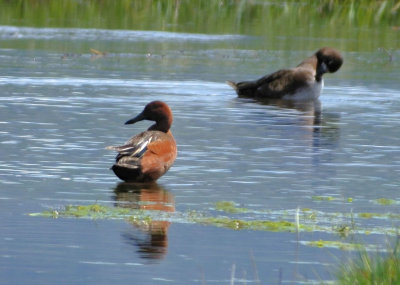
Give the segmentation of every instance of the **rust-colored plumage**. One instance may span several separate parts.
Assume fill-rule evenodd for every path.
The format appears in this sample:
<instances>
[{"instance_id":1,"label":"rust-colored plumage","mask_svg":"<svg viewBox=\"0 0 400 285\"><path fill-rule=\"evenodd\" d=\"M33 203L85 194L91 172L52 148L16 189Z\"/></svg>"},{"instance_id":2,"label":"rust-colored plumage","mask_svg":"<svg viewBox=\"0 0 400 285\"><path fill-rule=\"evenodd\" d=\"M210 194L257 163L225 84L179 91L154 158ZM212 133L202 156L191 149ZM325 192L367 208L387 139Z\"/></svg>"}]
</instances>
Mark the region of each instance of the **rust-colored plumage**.
<instances>
[{"instance_id":1,"label":"rust-colored plumage","mask_svg":"<svg viewBox=\"0 0 400 285\"><path fill-rule=\"evenodd\" d=\"M324 73L328 72L332 73L337 71L341 66L343 62L343 58L337 50L329 47L325 47L320 49L313 55L307 58L294 68L280 70L253 81L246 81L237 83L230 81L226 81L230 86L235 89L239 97L248 97L264 99L285 99L310 98L314 99L319 97L322 86L322 77ZM294 96L300 93L303 94L300 96Z\"/></svg>"},{"instance_id":2,"label":"rust-colored plumage","mask_svg":"<svg viewBox=\"0 0 400 285\"><path fill-rule=\"evenodd\" d=\"M107 149L118 151L115 164L111 168L120 179L130 182L150 182L156 180L169 170L176 158L177 154L177 149L175 140L170 130L173 119L172 111L166 103L159 101L153 101L147 105L139 115L124 124L132 124L142 120L151 120L157 122L147 130L133 137L122 146L109 146Z\"/></svg>"}]
</instances>

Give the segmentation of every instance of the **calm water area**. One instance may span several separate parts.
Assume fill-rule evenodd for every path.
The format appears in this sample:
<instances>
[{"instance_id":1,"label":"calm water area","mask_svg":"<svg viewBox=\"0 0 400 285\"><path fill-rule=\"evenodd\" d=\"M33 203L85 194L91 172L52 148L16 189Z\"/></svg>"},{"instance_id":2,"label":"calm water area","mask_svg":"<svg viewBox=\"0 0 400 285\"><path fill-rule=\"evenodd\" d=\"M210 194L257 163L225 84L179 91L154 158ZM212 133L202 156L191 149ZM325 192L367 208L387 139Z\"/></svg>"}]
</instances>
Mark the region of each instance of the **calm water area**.
<instances>
[{"instance_id":1,"label":"calm water area","mask_svg":"<svg viewBox=\"0 0 400 285\"><path fill-rule=\"evenodd\" d=\"M368 42L366 50L354 38L314 36L264 36L239 33L211 34L157 31L75 28L20 27L9 25L0 28L0 284L234 284L312 284L335 279L336 267L357 253L339 246L313 246L308 242L337 241L343 244L358 242L370 247L372 251L382 250L393 240L400 221L400 95L400 69L399 32L390 31L391 40L385 39L385 45L373 36L383 30L364 30ZM164 100L174 112L173 132L178 146L178 157L171 169L153 186L123 184L110 170L116 154L104 148L109 145L119 145L151 125L147 120L127 127L123 123L137 114L152 100ZM323 46L335 46L344 55L344 65L337 73L325 75L325 86L319 102L297 106L264 105L249 99L240 99L224 81L254 79L280 68L294 66ZM141 227L120 219L53 218L28 215L48 210L62 210L65 206L91 204L137 208L147 205L158 211L171 214L153 220L150 227ZM238 230L192 222L184 217L190 213L249 221L264 220L298 222L321 227L310 231L295 232L249 229ZM248 209L242 213L232 213L217 209L216 204L222 201L232 201L237 207ZM103 55L91 52L90 48L107 53Z\"/></svg>"}]
</instances>

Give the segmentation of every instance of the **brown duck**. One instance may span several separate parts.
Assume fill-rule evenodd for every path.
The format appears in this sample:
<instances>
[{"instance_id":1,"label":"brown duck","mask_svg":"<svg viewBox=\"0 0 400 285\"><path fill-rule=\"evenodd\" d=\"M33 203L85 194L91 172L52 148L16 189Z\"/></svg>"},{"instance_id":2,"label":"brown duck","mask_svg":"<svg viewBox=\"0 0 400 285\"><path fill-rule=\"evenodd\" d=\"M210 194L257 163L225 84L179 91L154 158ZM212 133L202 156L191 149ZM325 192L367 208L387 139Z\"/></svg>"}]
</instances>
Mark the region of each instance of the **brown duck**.
<instances>
[{"instance_id":1,"label":"brown duck","mask_svg":"<svg viewBox=\"0 0 400 285\"><path fill-rule=\"evenodd\" d=\"M156 121L149 129L133 137L122 146L109 146L107 149L118 151L115 164L111 168L120 179L130 182L150 182L155 181L164 174L165 174L175 161L177 154L177 148L175 140L170 130L173 119L172 111L167 104L161 101L153 101L145 106L144 110L134 118L124 124L133 124L139 121L146 120Z\"/></svg>"},{"instance_id":2,"label":"brown duck","mask_svg":"<svg viewBox=\"0 0 400 285\"><path fill-rule=\"evenodd\" d=\"M329 47L325 47L320 49L314 54L303 61L297 66L293 68L285 69L280 70L253 81L247 81L236 83L229 81L226 82L235 89L239 97L246 97L264 99L304 100L317 99L320 95L323 85L323 74L328 72L333 73L337 71L343 63L343 59L340 53L334 49Z\"/></svg>"}]
</instances>

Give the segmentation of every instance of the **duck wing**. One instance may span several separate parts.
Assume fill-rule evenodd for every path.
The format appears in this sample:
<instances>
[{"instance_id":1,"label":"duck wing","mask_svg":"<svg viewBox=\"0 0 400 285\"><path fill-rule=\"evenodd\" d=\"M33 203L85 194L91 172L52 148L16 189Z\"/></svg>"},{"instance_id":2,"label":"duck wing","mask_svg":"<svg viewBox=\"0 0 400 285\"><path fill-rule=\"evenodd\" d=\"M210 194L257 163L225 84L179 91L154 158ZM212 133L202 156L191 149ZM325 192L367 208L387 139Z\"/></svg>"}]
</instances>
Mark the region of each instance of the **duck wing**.
<instances>
[{"instance_id":1,"label":"duck wing","mask_svg":"<svg viewBox=\"0 0 400 285\"><path fill-rule=\"evenodd\" d=\"M308 81L313 80L313 74L311 70L300 67L288 69L283 69L267 75L253 81L246 81L237 83L229 82L227 83L235 89L239 96L252 97L261 97L275 99L283 97L284 95L291 94L297 89L306 86Z\"/></svg>"},{"instance_id":2,"label":"duck wing","mask_svg":"<svg viewBox=\"0 0 400 285\"><path fill-rule=\"evenodd\" d=\"M284 69L263 77L257 80L258 87L255 95L256 97L278 99L284 96L290 94L294 94L298 90L308 85L316 79L312 70L307 68L297 67L290 69Z\"/></svg>"},{"instance_id":3,"label":"duck wing","mask_svg":"<svg viewBox=\"0 0 400 285\"><path fill-rule=\"evenodd\" d=\"M132 168L136 168L140 166L140 160L143 156L147 150L148 145L153 141L158 139L159 133L163 133L158 131L145 131L133 137L129 140L123 145L119 146L109 146L105 149L117 151L119 153L116 157L116 163L120 166Z\"/></svg>"},{"instance_id":4,"label":"duck wing","mask_svg":"<svg viewBox=\"0 0 400 285\"><path fill-rule=\"evenodd\" d=\"M143 173L148 173L153 172L164 173L171 167L175 160L177 155L177 150L176 143L171 133L169 132L167 133L162 133L158 139L152 141L148 144L146 153L145 153L141 162L142 169Z\"/></svg>"},{"instance_id":5,"label":"duck wing","mask_svg":"<svg viewBox=\"0 0 400 285\"><path fill-rule=\"evenodd\" d=\"M257 96L272 97L270 98L276 97L276 93L281 93L282 91L293 76L293 69L283 69L264 76L256 80L250 81L245 81L236 83L229 81L226 82L232 87L233 87L239 96L250 97L259 97Z\"/></svg>"}]
</instances>

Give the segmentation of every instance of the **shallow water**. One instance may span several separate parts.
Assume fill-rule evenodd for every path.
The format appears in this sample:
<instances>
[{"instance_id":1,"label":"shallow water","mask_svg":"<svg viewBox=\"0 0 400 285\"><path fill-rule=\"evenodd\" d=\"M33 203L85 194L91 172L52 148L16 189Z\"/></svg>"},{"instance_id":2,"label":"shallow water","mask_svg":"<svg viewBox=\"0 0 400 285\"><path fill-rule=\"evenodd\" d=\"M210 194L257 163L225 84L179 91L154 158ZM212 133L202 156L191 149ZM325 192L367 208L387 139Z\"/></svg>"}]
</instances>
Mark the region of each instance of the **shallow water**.
<instances>
[{"instance_id":1,"label":"shallow water","mask_svg":"<svg viewBox=\"0 0 400 285\"><path fill-rule=\"evenodd\" d=\"M0 284L84 284L125 284L130 281L139 284L229 284L234 271L237 283L273 284L310 282L334 279L334 270L341 258L352 254L336 248L318 248L305 245L305 241L354 239L383 248L389 236L388 229L398 228L399 220L383 218L368 219L341 217L341 213L399 213L400 147L399 54L394 50L392 60L381 50L370 52L343 52L346 61L339 73L326 75L321 102L322 114L315 116L314 105L292 107L265 105L246 99L239 99L224 81L251 79L285 66L295 65L315 50L263 50L263 41L256 37L239 35L217 36L213 35L100 30L19 28L4 26L0 28L0 52L0 139L1 229ZM160 179L155 190L121 184L109 169L116 153L105 150L106 146L121 143L149 126L149 121L125 127L123 122L140 112L152 99L168 102L174 113L173 133L178 143L178 158L169 172ZM296 208L315 210L328 228L355 223L358 230L368 229L372 234L359 233L344 239L330 230L294 233L226 229L190 223L178 215L192 210L207 215L224 215L249 220L269 219L295 221ZM154 221L151 229L140 228L120 220L95 220L66 218L52 219L27 215L50 209L60 209L67 205L99 204L139 208L149 203L159 210L177 214L170 221ZM215 202L230 201L249 210L244 214L233 215L215 210ZM393 205L380 205L378 198L394 199ZM107 52L105 56L91 54L89 48ZM130 192L118 191L125 186Z\"/></svg>"}]
</instances>

